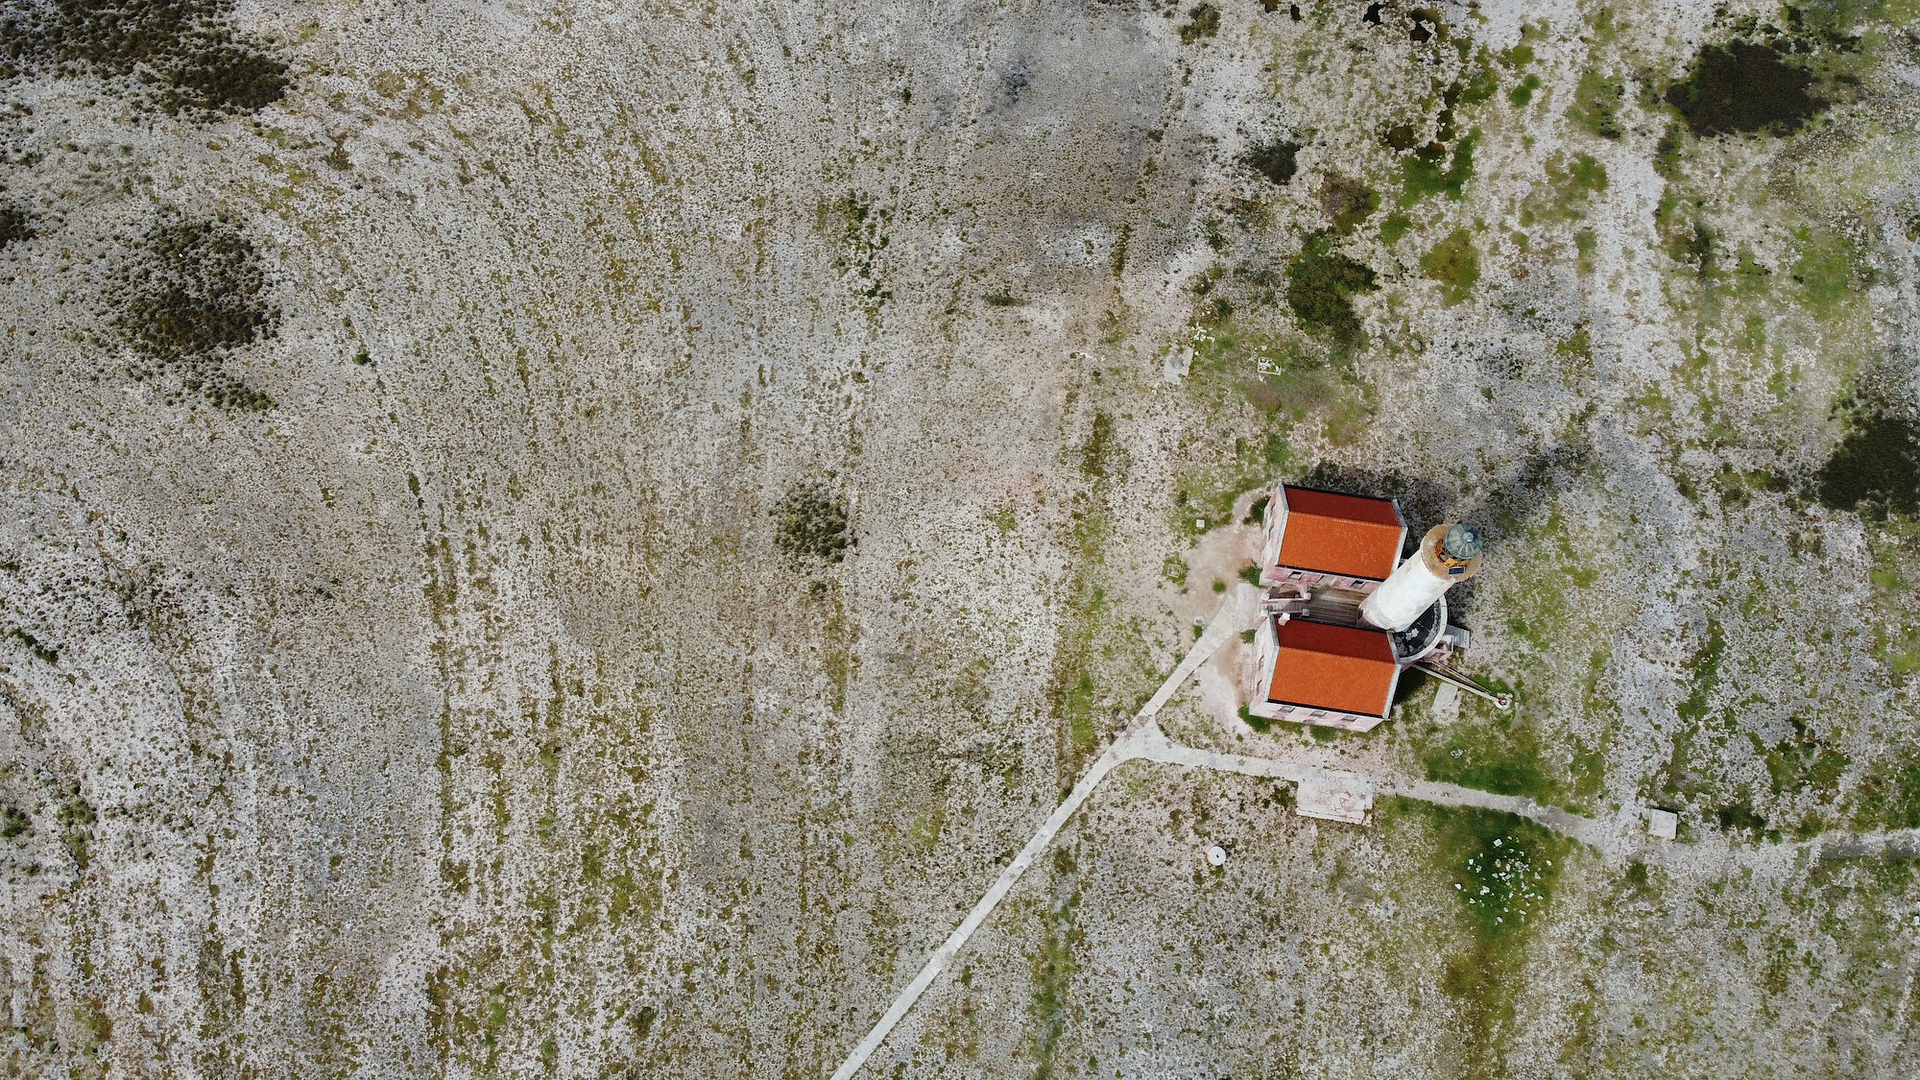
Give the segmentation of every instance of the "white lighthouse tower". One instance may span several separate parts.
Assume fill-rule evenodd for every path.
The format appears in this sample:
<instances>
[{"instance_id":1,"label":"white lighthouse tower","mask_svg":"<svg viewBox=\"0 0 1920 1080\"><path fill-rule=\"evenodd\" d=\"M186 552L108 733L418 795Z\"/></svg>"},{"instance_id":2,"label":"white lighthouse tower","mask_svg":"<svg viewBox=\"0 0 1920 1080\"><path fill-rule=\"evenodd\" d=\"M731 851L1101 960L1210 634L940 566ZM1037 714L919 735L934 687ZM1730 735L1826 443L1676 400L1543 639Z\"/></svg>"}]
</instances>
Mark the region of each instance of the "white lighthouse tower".
<instances>
[{"instance_id":1,"label":"white lighthouse tower","mask_svg":"<svg viewBox=\"0 0 1920 1080\"><path fill-rule=\"evenodd\" d=\"M1451 585L1472 577L1478 571L1483 543L1480 533L1470 525L1451 523L1437 526L1426 533L1416 554L1400 563L1386 580L1369 595L1360 606L1360 615L1368 624L1393 632L1404 631L1440 600Z\"/></svg>"}]
</instances>

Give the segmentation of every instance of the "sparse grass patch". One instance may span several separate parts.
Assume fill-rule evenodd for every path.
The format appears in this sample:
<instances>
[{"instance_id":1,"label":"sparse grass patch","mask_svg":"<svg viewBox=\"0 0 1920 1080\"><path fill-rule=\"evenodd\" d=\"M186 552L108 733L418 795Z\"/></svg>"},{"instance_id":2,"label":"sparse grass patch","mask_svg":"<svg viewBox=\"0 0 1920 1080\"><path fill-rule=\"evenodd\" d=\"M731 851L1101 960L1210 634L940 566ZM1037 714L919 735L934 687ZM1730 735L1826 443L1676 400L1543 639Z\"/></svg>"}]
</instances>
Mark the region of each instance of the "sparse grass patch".
<instances>
[{"instance_id":1,"label":"sparse grass patch","mask_svg":"<svg viewBox=\"0 0 1920 1080\"><path fill-rule=\"evenodd\" d=\"M1324 179L1319 195L1321 207L1328 217L1334 234L1340 236L1348 235L1380 208L1380 199L1378 193L1360 181L1335 174L1328 174Z\"/></svg>"},{"instance_id":2,"label":"sparse grass patch","mask_svg":"<svg viewBox=\"0 0 1920 1080\"><path fill-rule=\"evenodd\" d=\"M1388 829L1416 825L1425 834L1413 843L1431 850L1434 867L1459 900L1460 925L1466 934L1467 949L1448 956L1441 988L1454 1001L1465 1025L1466 1076L1507 1076L1504 1051L1523 982L1521 978L1534 930L1550 913L1555 888L1574 847L1573 842L1537 824L1514 816L1480 809L1444 808L1398 798L1385 799L1375 813Z\"/></svg>"},{"instance_id":3,"label":"sparse grass patch","mask_svg":"<svg viewBox=\"0 0 1920 1080\"><path fill-rule=\"evenodd\" d=\"M1567 111L1568 117L1585 130L1601 138L1620 139L1625 133L1619 114L1623 100L1623 87L1619 80L1595 70L1588 70L1582 77L1574 90L1574 99Z\"/></svg>"},{"instance_id":4,"label":"sparse grass patch","mask_svg":"<svg viewBox=\"0 0 1920 1080\"><path fill-rule=\"evenodd\" d=\"M1546 168L1551 196L1548 212L1554 218L1569 221L1583 219L1585 205L1593 194L1604 191L1609 183L1605 166L1590 154L1582 152L1569 157L1559 153L1549 160Z\"/></svg>"},{"instance_id":5,"label":"sparse grass patch","mask_svg":"<svg viewBox=\"0 0 1920 1080\"><path fill-rule=\"evenodd\" d=\"M1792 277L1800 285L1806 306L1821 320L1830 320L1843 309L1858 292L1857 285L1865 276L1857 271L1855 255L1851 243L1843 236L1830 230L1801 228L1795 235L1800 244L1799 255L1792 268Z\"/></svg>"},{"instance_id":6,"label":"sparse grass patch","mask_svg":"<svg viewBox=\"0 0 1920 1080\"><path fill-rule=\"evenodd\" d=\"M1888 756L1867 770L1852 799L1852 818L1857 829L1920 829L1920 751L1910 750Z\"/></svg>"},{"instance_id":7,"label":"sparse grass patch","mask_svg":"<svg viewBox=\"0 0 1920 1080\"><path fill-rule=\"evenodd\" d=\"M1604 789L1605 755L1586 753L1571 754L1567 763L1558 765L1548 760L1549 742L1535 725L1509 713L1493 713L1490 719L1473 719L1466 715L1449 725L1427 727L1415 731L1412 743L1428 779L1503 794L1531 798L1540 803L1580 809Z\"/></svg>"}]
</instances>

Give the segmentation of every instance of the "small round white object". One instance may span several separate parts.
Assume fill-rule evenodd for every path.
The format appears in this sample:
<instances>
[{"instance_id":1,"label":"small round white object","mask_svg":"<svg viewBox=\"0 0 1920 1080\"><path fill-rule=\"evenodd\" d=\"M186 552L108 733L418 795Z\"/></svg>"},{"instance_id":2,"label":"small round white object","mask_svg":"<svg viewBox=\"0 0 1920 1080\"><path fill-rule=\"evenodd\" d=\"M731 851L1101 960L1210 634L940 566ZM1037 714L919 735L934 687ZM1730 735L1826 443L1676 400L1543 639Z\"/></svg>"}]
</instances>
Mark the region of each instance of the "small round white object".
<instances>
[{"instance_id":1,"label":"small round white object","mask_svg":"<svg viewBox=\"0 0 1920 1080\"><path fill-rule=\"evenodd\" d=\"M1206 849L1206 858L1210 865L1221 866L1227 861L1227 852L1222 846L1212 845Z\"/></svg>"}]
</instances>

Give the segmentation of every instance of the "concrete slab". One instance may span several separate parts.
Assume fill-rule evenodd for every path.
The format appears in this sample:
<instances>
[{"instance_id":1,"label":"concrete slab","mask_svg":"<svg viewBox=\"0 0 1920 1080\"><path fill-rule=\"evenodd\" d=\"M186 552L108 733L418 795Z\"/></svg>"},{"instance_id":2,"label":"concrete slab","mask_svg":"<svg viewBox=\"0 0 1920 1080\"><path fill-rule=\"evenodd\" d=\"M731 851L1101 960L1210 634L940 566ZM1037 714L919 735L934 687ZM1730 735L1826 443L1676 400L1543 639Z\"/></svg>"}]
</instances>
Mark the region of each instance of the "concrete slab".
<instances>
[{"instance_id":1,"label":"concrete slab","mask_svg":"<svg viewBox=\"0 0 1920 1080\"><path fill-rule=\"evenodd\" d=\"M1363 825L1375 795L1372 786L1365 778L1352 774L1316 771L1309 774L1301 780L1296 793L1296 811L1301 816Z\"/></svg>"},{"instance_id":2,"label":"concrete slab","mask_svg":"<svg viewBox=\"0 0 1920 1080\"><path fill-rule=\"evenodd\" d=\"M1648 832L1653 837L1672 841L1677 838L1678 817L1676 813L1660 809L1653 809L1649 811Z\"/></svg>"}]
</instances>

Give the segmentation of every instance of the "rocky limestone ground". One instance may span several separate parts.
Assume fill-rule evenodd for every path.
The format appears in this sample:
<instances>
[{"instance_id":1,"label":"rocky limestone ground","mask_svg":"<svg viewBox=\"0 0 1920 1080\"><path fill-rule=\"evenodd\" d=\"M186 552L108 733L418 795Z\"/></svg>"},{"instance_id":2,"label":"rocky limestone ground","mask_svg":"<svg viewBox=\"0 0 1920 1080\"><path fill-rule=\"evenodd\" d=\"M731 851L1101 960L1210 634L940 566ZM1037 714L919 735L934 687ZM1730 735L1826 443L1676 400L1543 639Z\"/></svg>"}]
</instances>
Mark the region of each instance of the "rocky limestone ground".
<instances>
[{"instance_id":1,"label":"rocky limestone ground","mask_svg":"<svg viewBox=\"0 0 1920 1080\"><path fill-rule=\"evenodd\" d=\"M1626 821L1655 804L1682 812L1684 858L1604 857L1513 817L1389 801L1365 829L1299 820L1286 785L1132 762L1112 777L863 1076L1894 1076L1920 1072L1920 888L1911 858L1817 858L1805 840L1919 827L1920 339L1920 13L1909 0L1718 4L1279 2L749 5L46 0L0 16L0 278L7 334L0 369L0 973L6 1071L25 1076L826 1076L1176 659L1231 580L1257 489L1279 478L1397 496L1417 527L1465 516L1489 533L1487 569L1454 599L1476 673L1516 693L1511 715L1410 685L1393 721L1366 737L1252 728L1207 697L1169 707L1168 732L1203 746L1314 748L1329 763L1468 784Z\"/></svg>"}]
</instances>

